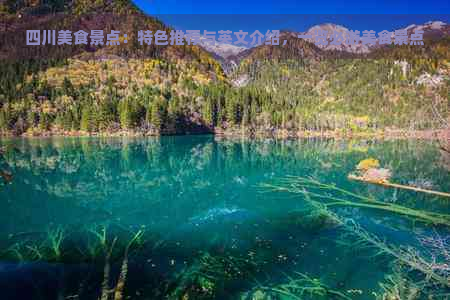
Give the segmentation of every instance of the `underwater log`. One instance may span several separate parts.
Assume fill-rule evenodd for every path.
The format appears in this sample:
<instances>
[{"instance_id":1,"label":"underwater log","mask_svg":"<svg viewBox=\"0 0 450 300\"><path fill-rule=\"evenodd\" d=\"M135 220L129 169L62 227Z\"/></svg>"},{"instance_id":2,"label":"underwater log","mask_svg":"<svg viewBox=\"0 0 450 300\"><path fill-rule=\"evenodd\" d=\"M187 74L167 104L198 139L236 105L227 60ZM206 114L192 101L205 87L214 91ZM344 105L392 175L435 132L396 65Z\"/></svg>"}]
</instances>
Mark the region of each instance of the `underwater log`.
<instances>
[{"instance_id":1,"label":"underwater log","mask_svg":"<svg viewBox=\"0 0 450 300\"><path fill-rule=\"evenodd\" d=\"M5 184L11 183L13 179L13 175L10 173L6 171L0 170L0 177L2 177L4 181Z\"/></svg>"}]
</instances>

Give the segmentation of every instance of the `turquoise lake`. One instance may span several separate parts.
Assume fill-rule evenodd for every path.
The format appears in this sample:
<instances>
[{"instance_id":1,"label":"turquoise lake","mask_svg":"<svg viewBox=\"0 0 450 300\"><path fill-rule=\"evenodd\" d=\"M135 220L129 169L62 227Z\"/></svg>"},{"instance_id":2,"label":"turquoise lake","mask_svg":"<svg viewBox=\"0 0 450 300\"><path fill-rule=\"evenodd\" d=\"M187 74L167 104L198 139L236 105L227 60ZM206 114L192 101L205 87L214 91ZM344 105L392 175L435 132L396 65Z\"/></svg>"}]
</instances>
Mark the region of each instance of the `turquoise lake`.
<instances>
[{"instance_id":1,"label":"turquoise lake","mask_svg":"<svg viewBox=\"0 0 450 300\"><path fill-rule=\"evenodd\" d=\"M214 136L200 135L153 138L54 138L0 139L0 147L4 149L0 168L13 176L11 182L0 179L0 285L3 299L100 299L107 260L110 265L109 287L115 288L126 256L128 260L123 299L450 299L450 198L352 181L346 177L362 159L371 158L379 160L381 166L392 171L392 182L450 193L450 165L435 142L414 140L377 141L320 139L277 140L222 139Z\"/></svg>"}]
</instances>

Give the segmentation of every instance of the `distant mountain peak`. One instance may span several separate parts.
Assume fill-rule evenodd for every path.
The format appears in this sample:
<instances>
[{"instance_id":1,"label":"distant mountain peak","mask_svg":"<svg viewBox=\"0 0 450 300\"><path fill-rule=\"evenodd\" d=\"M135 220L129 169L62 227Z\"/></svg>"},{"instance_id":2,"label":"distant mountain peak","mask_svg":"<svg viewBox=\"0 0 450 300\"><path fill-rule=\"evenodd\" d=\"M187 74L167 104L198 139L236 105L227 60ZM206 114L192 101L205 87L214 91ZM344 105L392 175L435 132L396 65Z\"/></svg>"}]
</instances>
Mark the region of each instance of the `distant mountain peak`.
<instances>
[{"instance_id":1,"label":"distant mountain peak","mask_svg":"<svg viewBox=\"0 0 450 300\"><path fill-rule=\"evenodd\" d=\"M324 30L328 32L328 40L332 40L332 36L334 32L339 32L345 35L351 31L349 29L341 25L330 23L325 23L323 24L316 25L310 28L303 34L308 35L313 35L318 30ZM316 45L320 48L324 50L334 50L347 52L352 53L367 53L371 51L368 46L361 43L353 45L349 45L342 43L339 45L334 45L330 44L326 45ZM306 39L312 42L313 42L313 39Z\"/></svg>"},{"instance_id":2,"label":"distant mountain peak","mask_svg":"<svg viewBox=\"0 0 450 300\"><path fill-rule=\"evenodd\" d=\"M409 34L413 33L416 30L424 30L424 38L427 37L429 38L435 36L440 37L444 35L448 35L448 26L445 22L441 21L429 21L421 25L412 24L404 28L400 28L403 30L407 30ZM378 39L376 45L363 45L361 41L357 44L353 45L340 44L342 45L316 45L323 50L335 50L347 52L352 53L368 53L378 46ZM335 32L339 32L345 34L351 31L347 28L341 25L330 23L325 23L323 24L315 25L302 34L310 35L314 35L315 31L320 30L324 30L328 31L328 41L332 40L331 35ZM394 36L395 28L392 31L392 36ZM312 39L306 39L311 42L315 41Z\"/></svg>"},{"instance_id":3,"label":"distant mountain peak","mask_svg":"<svg viewBox=\"0 0 450 300\"><path fill-rule=\"evenodd\" d=\"M443 30L446 26L447 25L445 22L441 21L429 21L421 25L412 24L402 29L405 29L409 31L412 30L425 30L423 31L429 30Z\"/></svg>"},{"instance_id":4,"label":"distant mountain peak","mask_svg":"<svg viewBox=\"0 0 450 300\"><path fill-rule=\"evenodd\" d=\"M210 52L223 59L226 59L230 57L235 56L244 51L248 49L248 48L231 44L223 43L215 41L213 42L202 42L201 45L204 49Z\"/></svg>"},{"instance_id":5,"label":"distant mountain peak","mask_svg":"<svg viewBox=\"0 0 450 300\"><path fill-rule=\"evenodd\" d=\"M307 33L310 33L316 30L339 31L337 32L348 32L349 30L349 29L341 25L330 23L322 23L324 24L319 24L312 27L307 30Z\"/></svg>"},{"instance_id":6,"label":"distant mountain peak","mask_svg":"<svg viewBox=\"0 0 450 300\"><path fill-rule=\"evenodd\" d=\"M441 29L443 26L448 25L444 22L440 21L430 21L428 22L423 25L428 26L429 26L433 29Z\"/></svg>"}]
</instances>

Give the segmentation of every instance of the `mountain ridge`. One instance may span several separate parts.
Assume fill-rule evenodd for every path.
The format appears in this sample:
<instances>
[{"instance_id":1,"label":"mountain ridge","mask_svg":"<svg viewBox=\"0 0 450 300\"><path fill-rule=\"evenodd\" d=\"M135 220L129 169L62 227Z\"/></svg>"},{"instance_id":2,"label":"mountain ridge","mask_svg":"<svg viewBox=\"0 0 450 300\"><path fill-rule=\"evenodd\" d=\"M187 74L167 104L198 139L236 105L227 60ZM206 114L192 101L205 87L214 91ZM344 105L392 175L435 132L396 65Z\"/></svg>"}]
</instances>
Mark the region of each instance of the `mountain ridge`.
<instances>
[{"instance_id":1,"label":"mountain ridge","mask_svg":"<svg viewBox=\"0 0 450 300\"><path fill-rule=\"evenodd\" d=\"M63 47L42 47L41 51L46 59L36 59L35 48L29 47L31 59L11 61L2 60L0 84L0 132L19 135L115 133L139 132L145 134L172 134L199 132L209 132L239 128L271 132L275 129L295 131L310 130L345 132L376 131L380 128L402 128L427 129L437 127L431 108L439 111L444 117L448 115L449 54L448 25L436 29L438 24L429 23L432 34L423 47L405 45L378 47L369 53L322 49L310 41L298 38L298 33L287 31L280 32L280 40L288 39L286 46L265 45L244 49L221 45L231 51L222 53L225 59L198 46L167 46L157 47L137 44L135 36L130 36L131 43L110 47L80 46L75 52L61 53L54 51ZM136 33L138 29L171 29L167 25L132 8L127 10L128 5L96 2L94 10L104 7L110 11L121 11L121 14L88 14L82 8L80 2L66 6L50 15L59 17L51 22L48 14L33 16L42 23L35 29L46 28L47 24L87 29L98 23L106 30L113 29ZM17 45L23 45L23 39L17 30L23 30L31 13L21 8L5 18L11 20L1 33L17 39ZM17 55L21 47L8 46L2 53ZM408 31L423 25L410 25ZM14 19L23 26L14 27ZM443 35L436 34L444 28Z\"/></svg>"},{"instance_id":2,"label":"mountain ridge","mask_svg":"<svg viewBox=\"0 0 450 300\"><path fill-rule=\"evenodd\" d=\"M399 30L406 29L409 35L415 30L424 30L424 40L433 38L436 39L443 38L450 35L450 26L444 22L440 21L430 21L420 25L412 24ZM230 62L236 62L236 58L240 57L242 53L247 51L252 48L260 46L253 46L248 48L235 46L234 44L228 44L220 43L216 48L208 47L203 47L208 51L214 54L224 60ZM339 45L315 45L323 50L334 51L341 51L356 54L367 54L374 50L375 48L380 47L378 38L376 38L376 44L372 46L368 45L363 45L361 41L355 45L349 45L342 43ZM317 30L325 30L329 32L328 37L329 43L332 39L331 36L332 32L339 32L343 34L348 34L351 30L343 26L332 23L321 23L323 24L318 24L311 27L305 32L299 32L287 30L283 31L285 36L287 32L293 37L298 37L298 35L312 35ZM230 53L223 49L228 46L234 50ZM304 39L310 42L314 43L314 39ZM393 29L392 33L397 29Z\"/></svg>"}]
</instances>

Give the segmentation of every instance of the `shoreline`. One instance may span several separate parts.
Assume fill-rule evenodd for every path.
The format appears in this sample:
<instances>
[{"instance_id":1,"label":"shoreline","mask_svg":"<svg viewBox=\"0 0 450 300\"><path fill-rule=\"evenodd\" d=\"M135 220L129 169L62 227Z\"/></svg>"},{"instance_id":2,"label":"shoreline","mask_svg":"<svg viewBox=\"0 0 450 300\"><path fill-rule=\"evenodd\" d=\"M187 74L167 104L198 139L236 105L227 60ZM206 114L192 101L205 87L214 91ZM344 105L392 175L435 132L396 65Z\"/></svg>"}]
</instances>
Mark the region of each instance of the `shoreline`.
<instances>
[{"instance_id":1,"label":"shoreline","mask_svg":"<svg viewBox=\"0 0 450 300\"><path fill-rule=\"evenodd\" d=\"M450 137L449 132L442 129L416 130L390 129L371 131L346 132L337 130L333 131L314 131L306 130L296 131L283 129L259 130L257 131L246 128L238 128L226 129L218 128L211 131L199 132L163 132L158 133L154 132L145 132L128 130L124 130L112 132L94 132L72 131L51 131L28 133L17 135L10 133L5 134L1 132L0 138L37 138L60 137L144 137L175 136L192 135L211 134L219 138L263 138L286 139L319 138L349 139L356 138L379 139L407 139L438 140L449 141Z\"/></svg>"},{"instance_id":2,"label":"shoreline","mask_svg":"<svg viewBox=\"0 0 450 300\"><path fill-rule=\"evenodd\" d=\"M278 139L318 138L350 139L354 138L381 139L412 139L435 140L444 140L448 139L448 133L441 129L419 130L387 129L372 131L345 132L340 130L328 131L311 131L307 130L295 131L291 131L283 129L278 129L271 132L267 131L247 132L241 130L237 131L231 131L227 130L223 131L215 132L215 135L226 137L234 137L238 136L262 138L272 137Z\"/></svg>"}]
</instances>

